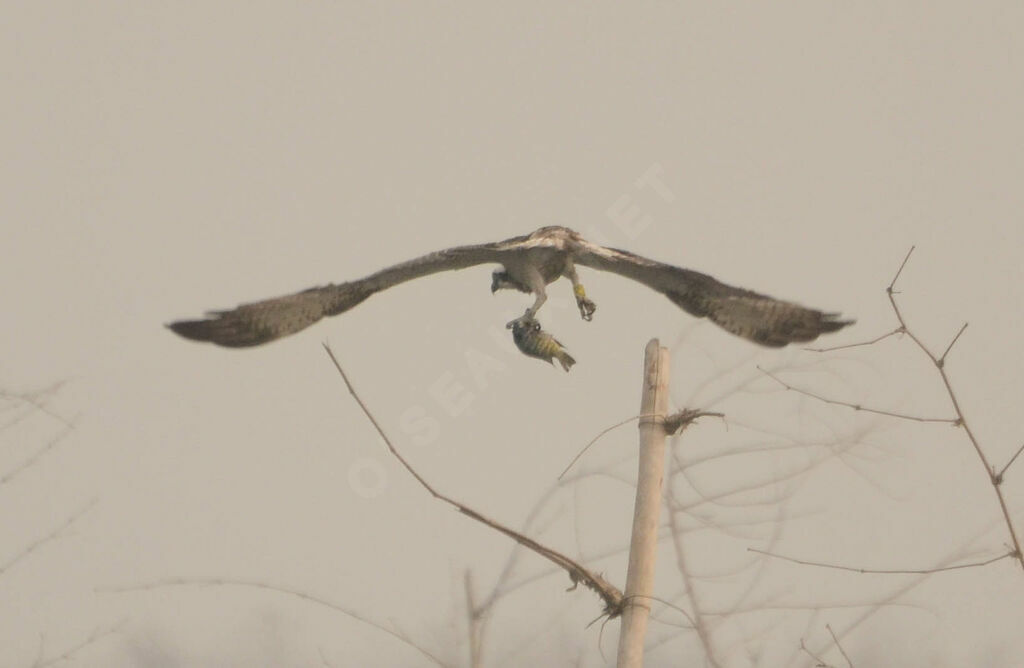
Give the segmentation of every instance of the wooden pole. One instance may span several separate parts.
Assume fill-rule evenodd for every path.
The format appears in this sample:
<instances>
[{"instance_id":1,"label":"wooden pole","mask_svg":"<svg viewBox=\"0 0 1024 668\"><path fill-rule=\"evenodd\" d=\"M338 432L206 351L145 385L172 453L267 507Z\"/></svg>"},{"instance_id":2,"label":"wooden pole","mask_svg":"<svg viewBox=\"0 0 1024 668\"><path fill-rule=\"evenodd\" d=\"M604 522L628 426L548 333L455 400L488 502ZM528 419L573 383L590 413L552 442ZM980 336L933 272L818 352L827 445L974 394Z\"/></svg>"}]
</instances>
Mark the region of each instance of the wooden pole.
<instances>
[{"instance_id":1,"label":"wooden pole","mask_svg":"<svg viewBox=\"0 0 1024 668\"><path fill-rule=\"evenodd\" d=\"M625 605L622 615L617 663L618 668L641 668L643 664L644 639L650 610L650 597L653 591L655 561L658 539L658 520L661 506L666 434L662 422L668 408L669 351L660 346L658 339L651 339L645 349L644 368L639 430L639 468L628 570L624 595Z\"/></svg>"}]
</instances>

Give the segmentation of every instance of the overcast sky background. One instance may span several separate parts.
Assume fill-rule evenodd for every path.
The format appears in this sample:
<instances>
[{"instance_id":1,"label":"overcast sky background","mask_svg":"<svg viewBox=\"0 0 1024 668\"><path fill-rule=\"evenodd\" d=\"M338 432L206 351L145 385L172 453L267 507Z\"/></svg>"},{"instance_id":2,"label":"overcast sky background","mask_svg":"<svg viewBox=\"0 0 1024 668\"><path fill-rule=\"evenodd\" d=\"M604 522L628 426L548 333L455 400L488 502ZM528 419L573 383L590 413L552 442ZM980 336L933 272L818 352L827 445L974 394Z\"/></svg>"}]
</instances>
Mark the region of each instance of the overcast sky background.
<instances>
[{"instance_id":1,"label":"overcast sky background","mask_svg":"<svg viewBox=\"0 0 1024 668\"><path fill-rule=\"evenodd\" d=\"M541 319L579 361L569 375L518 354L502 325L529 303L523 295L489 292L490 266L430 277L377 295L350 313L263 348L235 351L183 341L162 327L171 320L368 273L438 248L507 238L550 224L568 225L595 240L712 274L727 282L856 317L857 324L824 344L867 340L895 327L884 289L911 244L918 247L900 282L906 314L925 341L937 351L968 321L947 366L991 462L1002 466L1021 443L1024 163L1023 7L1017 3L674 3L480 6L468 3L7 3L0 23L2 299L0 390L18 394L65 381L46 406L76 425L60 444L0 487L0 562L5 562L96 500L68 530L0 574L0 664L18 667L58 655L114 624L119 629L73 654L67 666L186 666L431 665L422 655L376 629L292 595L234 587L164 587L121 594L100 590L184 577L242 578L313 593L396 629L452 665L466 665L464 571L471 569L479 598L491 590L510 552L509 541L433 500L388 456L319 345L328 340L367 403L422 474L443 491L512 526L522 526L574 454L601 429L637 411L643 346L653 336L673 348L672 405L715 406L728 422L707 421L673 443L681 460L734 447L751 451L693 471L693 483L722 491L811 463L813 468L770 489L785 502L749 509L705 503L686 551L707 608L734 614L712 617L719 660L727 666L813 665L798 644L826 647L830 623L856 665L1021 665L1024 576L1014 561L934 576L851 629L858 617L915 580L908 576L855 575L755 558L746 547L868 568L915 568L1005 553L1008 536L986 476L963 434L946 426L906 424L783 394L755 366L778 368L792 383L868 405L926 415L951 414L937 377L907 339L823 356L797 350L763 350L689 317L655 293L618 277L580 271L598 310L591 324L578 320L567 285L555 284ZM600 665L596 599L527 553L516 564L512 582L531 581L498 604L487 635L485 665ZM530 533L624 584L636 432L625 426L595 445L578 470L601 471L548 496ZM16 468L63 428L58 419L36 412L0 432L0 475ZM652 628L649 666L679 665L702 654L680 614L662 607ZM659 561L658 594L688 607L668 540ZM1024 473L1011 468L1005 487L1012 513L1024 503ZM619 624L610 622L602 646L612 658ZM4 425L25 408L7 403Z\"/></svg>"}]
</instances>

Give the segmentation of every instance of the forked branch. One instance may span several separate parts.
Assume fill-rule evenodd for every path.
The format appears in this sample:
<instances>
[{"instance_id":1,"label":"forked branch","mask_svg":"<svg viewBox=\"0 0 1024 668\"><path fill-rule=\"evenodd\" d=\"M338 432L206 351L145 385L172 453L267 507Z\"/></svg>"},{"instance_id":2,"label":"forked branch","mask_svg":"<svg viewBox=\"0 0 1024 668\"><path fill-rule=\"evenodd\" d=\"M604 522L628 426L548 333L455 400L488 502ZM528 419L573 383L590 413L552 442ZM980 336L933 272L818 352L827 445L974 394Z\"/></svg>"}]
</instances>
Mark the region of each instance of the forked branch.
<instances>
[{"instance_id":1,"label":"forked branch","mask_svg":"<svg viewBox=\"0 0 1024 668\"><path fill-rule=\"evenodd\" d=\"M765 373L790 390L829 404L846 406L850 408L906 420L925 422L946 422L963 429L992 486L1012 544L1012 550L1007 554L977 565L984 565L1011 555L1024 570L1024 554L1001 487L1005 473L1024 449L1024 444L999 471L990 462L967 420L946 369L946 361L955 344L959 341L968 324L963 324L940 355L933 353L908 325L896 299L896 284L907 264L915 247L911 247L886 289L887 296L899 326L888 333L866 342L844 346L871 345L897 333L905 333L931 362L937 371L951 403L955 417L950 419L938 418L924 418L864 407L859 405L827 398L789 385L777 377L765 371Z\"/></svg>"},{"instance_id":2,"label":"forked branch","mask_svg":"<svg viewBox=\"0 0 1024 668\"><path fill-rule=\"evenodd\" d=\"M1000 507L1013 547L1013 555L1024 570L1024 554L1001 487L1002 477L990 463L965 416L945 368L946 358L967 327L967 322L963 325L947 346L941 356L936 357L909 328L895 298L895 284L915 248L911 248L887 289L887 295L899 324L917 346L931 361L939 374L958 419L958 426L962 427L972 446L990 481Z\"/></svg>"}]
</instances>

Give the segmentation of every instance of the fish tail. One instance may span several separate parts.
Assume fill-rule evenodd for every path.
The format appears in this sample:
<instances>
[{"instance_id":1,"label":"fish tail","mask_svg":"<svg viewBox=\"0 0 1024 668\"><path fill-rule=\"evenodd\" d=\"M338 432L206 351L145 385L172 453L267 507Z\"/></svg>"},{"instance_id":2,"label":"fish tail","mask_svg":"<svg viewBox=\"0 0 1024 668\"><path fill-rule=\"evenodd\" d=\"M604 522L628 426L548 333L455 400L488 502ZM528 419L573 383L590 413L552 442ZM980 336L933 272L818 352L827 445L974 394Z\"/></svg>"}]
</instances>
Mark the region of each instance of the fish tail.
<instances>
[{"instance_id":1,"label":"fish tail","mask_svg":"<svg viewBox=\"0 0 1024 668\"><path fill-rule=\"evenodd\" d=\"M552 337L546 337L541 343L540 348L544 354L549 356L549 359L553 358L558 360L564 370L568 371L575 362L574 358L569 355L562 344Z\"/></svg>"},{"instance_id":2,"label":"fish tail","mask_svg":"<svg viewBox=\"0 0 1024 668\"><path fill-rule=\"evenodd\" d=\"M562 348L557 341L550 337L546 337L538 340L537 350L542 354L551 357L558 357L562 351Z\"/></svg>"}]
</instances>

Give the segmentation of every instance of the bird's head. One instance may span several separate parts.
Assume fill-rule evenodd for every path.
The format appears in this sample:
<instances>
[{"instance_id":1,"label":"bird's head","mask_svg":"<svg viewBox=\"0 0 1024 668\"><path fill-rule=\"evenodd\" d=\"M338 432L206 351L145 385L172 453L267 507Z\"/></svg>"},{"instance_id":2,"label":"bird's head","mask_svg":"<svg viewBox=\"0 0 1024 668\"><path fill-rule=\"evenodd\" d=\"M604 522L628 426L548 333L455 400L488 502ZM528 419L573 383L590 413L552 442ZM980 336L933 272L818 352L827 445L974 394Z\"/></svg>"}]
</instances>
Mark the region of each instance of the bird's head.
<instances>
[{"instance_id":1,"label":"bird's head","mask_svg":"<svg viewBox=\"0 0 1024 668\"><path fill-rule=\"evenodd\" d=\"M494 293L501 289L514 289L523 292L530 292L530 289L513 279L509 272L503 269L497 269L492 272L492 277L491 292Z\"/></svg>"}]
</instances>

